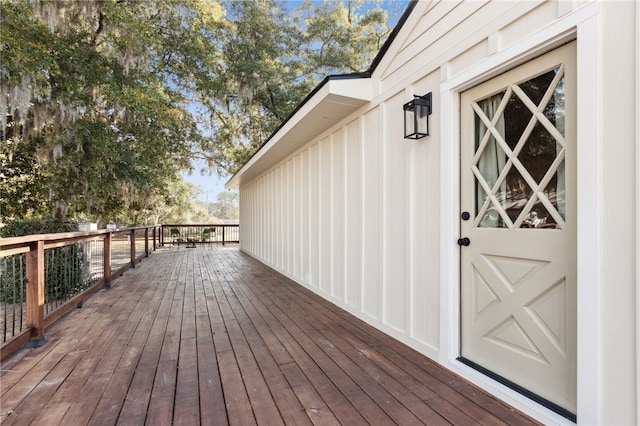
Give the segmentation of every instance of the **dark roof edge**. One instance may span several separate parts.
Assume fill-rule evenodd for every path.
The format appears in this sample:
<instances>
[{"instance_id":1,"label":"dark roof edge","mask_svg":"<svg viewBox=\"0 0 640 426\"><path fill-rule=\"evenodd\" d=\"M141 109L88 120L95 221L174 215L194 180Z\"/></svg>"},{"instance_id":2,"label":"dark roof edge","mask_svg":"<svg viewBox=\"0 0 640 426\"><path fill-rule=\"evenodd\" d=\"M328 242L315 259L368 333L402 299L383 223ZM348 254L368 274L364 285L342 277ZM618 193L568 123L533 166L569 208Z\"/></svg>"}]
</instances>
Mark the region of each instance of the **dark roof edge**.
<instances>
[{"instance_id":1,"label":"dark roof edge","mask_svg":"<svg viewBox=\"0 0 640 426\"><path fill-rule=\"evenodd\" d=\"M409 4L408 4L391 33L376 56L373 60L369 68L366 72L371 75L375 70L391 45L408 18L419 1L420 0L410 0Z\"/></svg>"},{"instance_id":2,"label":"dark roof edge","mask_svg":"<svg viewBox=\"0 0 640 426\"><path fill-rule=\"evenodd\" d=\"M241 168L228 179L226 183L232 181L235 177L253 157L255 157L269 142L293 117L303 106L331 80L341 80L365 78L370 78L373 73L395 38L402 27L415 7L419 0L411 0L389 36L367 70L362 72L343 74L334 74L326 76L296 107L290 114L271 134L258 148Z\"/></svg>"}]
</instances>

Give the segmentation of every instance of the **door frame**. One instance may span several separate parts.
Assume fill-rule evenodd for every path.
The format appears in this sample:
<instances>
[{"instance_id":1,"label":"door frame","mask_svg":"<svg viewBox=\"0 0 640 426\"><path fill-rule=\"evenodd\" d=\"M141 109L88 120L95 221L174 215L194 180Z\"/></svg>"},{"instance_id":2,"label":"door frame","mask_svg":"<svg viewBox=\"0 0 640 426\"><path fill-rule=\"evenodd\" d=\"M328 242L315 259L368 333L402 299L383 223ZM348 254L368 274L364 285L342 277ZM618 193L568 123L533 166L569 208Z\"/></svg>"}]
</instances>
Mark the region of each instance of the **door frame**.
<instances>
[{"instance_id":1,"label":"door frame","mask_svg":"<svg viewBox=\"0 0 640 426\"><path fill-rule=\"evenodd\" d=\"M530 399L456 360L460 353L460 252L457 240L459 233L460 189L460 96L462 92L575 39L578 76L576 87L578 99L585 93L592 99L599 99L600 89L597 82L601 79L598 63L602 54L598 44L599 32L598 5L594 2L559 19L543 30L525 38L515 45L494 54L480 63L458 74L444 80L440 87L440 177L441 181L440 204L441 229L440 240L440 341L439 362L492 394L544 423L569 424L573 423ZM598 356L599 336L593 331L599 329L600 319L599 315L598 290L602 282L599 264L602 235L592 224L601 222L601 212L588 206L601 205L602 195L598 148L599 130L598 126L600 111L590 102L577 102L577 115L577 210L580 214L577 225L577 390L577 416L580 423L596 424L600 418L599 375L601 361Z\"/></svg>"},{"instance_id":2,"label":"door frame","mask_svg":"<svg viewBox=\"0 0 640 426\"><path fill-rule=\"evenodd\" d=\"M575 421L576 385L575 368L576 306L575 230L576 224L575 159L576 78L575 57L576 42L572 42L553 49L538 57L461 93L461 210L471 212L471 219L460 221L460 235L471 239L471 247L461 247L461 346L460 361L517 390L571 420ZM554 155L553 159L538 160L526 154L528 144L536 140L538 133L534 131L527 135L524 122L531 126L532 113L527 109L518 116L507 99L522 98L516 87L525 92L524 96L538 108L545 107L545 115L560 135L540 139ZM493 122L501 113L504 121L496 130L514 153L497 141L486 141L489 125L478 128L480 110ZM527 208L551 219L554 230L522 229ZM527 180L521 193L527 205L509 210L509 177ZM560 128L546 111L558 93L566 93ZM535 305L548 297L547 303L557 303L552 310L562 309L561 320L537 309ZM556 205L549 194L555 188L550 178L544 189L536 189L535 185L547 179L551 172L557 176L558 201ZM505 221L482 225L479 221L488 211L499 212ZM538 80L546 76L537 98L528 92L526 82ZM504 328L506 348L484 333L495 333L498 327ZM511 281L510 269L500 271L504 265L498 259L507 259L522 281ZM519 330L530 342L528 347L506 330L509 318L513 321L509 330L513 333ZM509 140L510 118L525 120ZM484 190L499 188L492 203L487 206L489 196L484 191L479 195L481 183ZM492 163L483 165L482 158L488 150ZM476 291L484 294L482 305L475 299ZM518 188L511 187L511 196L518 200ZM564 179L556 162L562 157ZM553 333L547 320L552 320L557 328ZM544 166L538 172L538 177L534 177L535 166ZM490 291L482 293L480 280ZM535 312L544 325L535 320ZM535 194L538 190L548 195ZM504 155L504 162L497 160Z\"/></svg>"}]
</instances>

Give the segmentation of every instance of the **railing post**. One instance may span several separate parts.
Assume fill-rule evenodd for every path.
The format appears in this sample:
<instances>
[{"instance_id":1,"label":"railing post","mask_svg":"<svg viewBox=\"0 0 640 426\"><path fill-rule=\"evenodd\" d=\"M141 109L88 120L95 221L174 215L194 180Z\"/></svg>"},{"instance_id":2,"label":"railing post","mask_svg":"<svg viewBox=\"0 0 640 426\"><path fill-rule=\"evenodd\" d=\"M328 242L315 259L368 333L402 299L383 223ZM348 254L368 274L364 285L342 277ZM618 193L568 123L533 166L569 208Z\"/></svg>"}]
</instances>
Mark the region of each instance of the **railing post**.
<instances>
[{"instance_id":1,"label":"railing post","mask_svg":"<svg viewBox=\"0 0 640 426\"><path fill-rule=\"evenodd\" d=\"M145 227L145 257L148 257L149 255L149 228L147 227Z\"/></svg>"},{"instance_id":2,"label":"railing post","mask_svg":"<svg viewBox=\"0 0 640 426\"><path fill-rule=\"evenodd\" d=\"M105 234L103 256L103 271L105 282L105 287L110 290L111 287L111 280L112 258L112 249L113 233L109 232Z\"/></svg>"},{"instance_id":3,"label":"railing post","mask_svg":"<svg viewBox=\"0 0 640 426\"><path fill-rule=\"evenodd\" d=\"M136 254L135 230L135 229L134 229L130 231L130 254L131 268L135 268Z\"/></svg>"},{"instance_id":4,"label":"railing post","mask_svg":"<svg viewBox=\"0 0 640 426\"><path fill-rule=\"evenodd\" d=\"M41 240L31 243L30 250L26 255L26 275L27 279L26 288L26 306L27 324L31 329L31 340L28 344L29 347L38 347L45 343L44 332L44 305L45 299L44 294L45 280L44 241Z\"/></svg>"},{"instance_id":5,"label":"railing post","mask_svg":"<svg viewBox=\"0 0 640 426\"><path fill-rule=\"evenodd\" d=\"M159 238L160 246L163 247L164 245L164 225L160 225L159 234Z\"/></svg>"},{"instance_id":6,"label":"railing post","mask_svg":"<svg viewBox=\"0 0 640 426\"><path fill-rule=\"evenodd\" d=\"M222 225L222 245L225 245L225 230L226 226L224 225Z\"/></svg>"},{"instance_id":7,"label":"railing post","mask_svg":"<svg viewBox=\"0 0 640 426\"><path fill-rule=\"evenodd\" d=\"M153 238L153 251L155 252L157 248L156 247L157 230L157 226L154 226L153 229L153 234L152 232Z\"/></svg>"}]
</instances>

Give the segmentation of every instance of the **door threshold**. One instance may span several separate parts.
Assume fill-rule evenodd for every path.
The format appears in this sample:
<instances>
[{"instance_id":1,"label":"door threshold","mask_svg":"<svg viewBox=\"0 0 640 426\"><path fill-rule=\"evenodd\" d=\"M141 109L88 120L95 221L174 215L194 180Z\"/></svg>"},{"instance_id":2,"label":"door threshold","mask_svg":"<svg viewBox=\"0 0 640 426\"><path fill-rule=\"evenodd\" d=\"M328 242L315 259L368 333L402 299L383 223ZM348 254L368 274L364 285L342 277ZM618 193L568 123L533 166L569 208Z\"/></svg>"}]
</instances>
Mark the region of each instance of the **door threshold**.
<instances>
[{"instance_id":1,"label":"door threshold","mask_svg":"<svg viewBox=\"0 0 640 426\"><path fill-rule=\"evenodd\" d=\"M494 380L534 401L542 406L575 423L577 422L577 415L562 407L534 393L511 381L463 357L458 357L457 360L471 368L489 377Z\"/></svg>"}]
</instances>

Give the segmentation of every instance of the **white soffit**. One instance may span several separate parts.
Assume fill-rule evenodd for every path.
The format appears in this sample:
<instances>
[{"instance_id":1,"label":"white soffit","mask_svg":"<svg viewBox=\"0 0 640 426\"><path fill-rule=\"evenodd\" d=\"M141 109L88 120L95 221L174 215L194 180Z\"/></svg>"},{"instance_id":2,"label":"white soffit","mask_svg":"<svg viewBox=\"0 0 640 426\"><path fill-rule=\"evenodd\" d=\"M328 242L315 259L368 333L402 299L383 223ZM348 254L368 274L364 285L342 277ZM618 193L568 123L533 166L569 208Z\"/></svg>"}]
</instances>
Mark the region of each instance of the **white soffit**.
<instances>
[{"instance_id":1,"label":"white soffit","mask_svg":"<svg viewBox=\"0 0 640 426\"><path fill-rule=\"evenodd\" d=\"M225 185L227 189L237 189L244 184L256 178L325 131L373 99L373 87L371 77L357 77L348 77L330 78L289 118L253 156Z\"/></svg>"}]
</instances>

